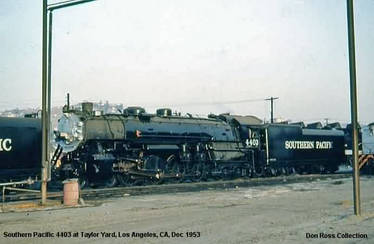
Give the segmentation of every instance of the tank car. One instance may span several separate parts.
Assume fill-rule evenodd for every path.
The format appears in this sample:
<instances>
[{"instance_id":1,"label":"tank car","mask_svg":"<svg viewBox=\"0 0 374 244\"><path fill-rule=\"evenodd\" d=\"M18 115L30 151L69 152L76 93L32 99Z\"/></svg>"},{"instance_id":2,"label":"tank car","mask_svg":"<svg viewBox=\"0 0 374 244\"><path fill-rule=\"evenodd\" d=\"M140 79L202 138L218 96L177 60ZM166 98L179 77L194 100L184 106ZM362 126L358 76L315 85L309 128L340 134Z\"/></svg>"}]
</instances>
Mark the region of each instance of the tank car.
<instances>
[{"instance_id":1,"label":"tank car","mask_svg":"<svg viewBox=\"0 0 374 244\"><path fill-rule=\"evenodd\" d=\"M34 178L40 174L41 152L41 120L33 118L16 118L0 117L0 180L3 182L19 180L23 180L30 177Z\"/></svg>"}]
</instances>

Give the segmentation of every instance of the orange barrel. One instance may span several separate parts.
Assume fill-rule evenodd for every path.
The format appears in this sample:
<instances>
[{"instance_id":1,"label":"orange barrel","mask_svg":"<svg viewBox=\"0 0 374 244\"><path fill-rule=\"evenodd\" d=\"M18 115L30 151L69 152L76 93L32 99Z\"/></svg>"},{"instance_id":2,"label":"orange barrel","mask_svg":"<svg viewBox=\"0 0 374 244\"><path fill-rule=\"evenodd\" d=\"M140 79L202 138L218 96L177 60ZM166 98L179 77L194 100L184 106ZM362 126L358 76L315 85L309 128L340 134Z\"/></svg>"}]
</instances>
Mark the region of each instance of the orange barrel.
<instances>
[{"instance_id":1,"label":"orange barrel","mask_svg":"<svg viewBox=\"0 0 374 244\"><path fill-rule=\"evenodd\" d=\"M63 193L64 191L63 201L64 205L70 206L74 206L78 204L79 196L79 192L78 179L70 179L63 181L64 187Z\"/></svg>"}]
</instances>

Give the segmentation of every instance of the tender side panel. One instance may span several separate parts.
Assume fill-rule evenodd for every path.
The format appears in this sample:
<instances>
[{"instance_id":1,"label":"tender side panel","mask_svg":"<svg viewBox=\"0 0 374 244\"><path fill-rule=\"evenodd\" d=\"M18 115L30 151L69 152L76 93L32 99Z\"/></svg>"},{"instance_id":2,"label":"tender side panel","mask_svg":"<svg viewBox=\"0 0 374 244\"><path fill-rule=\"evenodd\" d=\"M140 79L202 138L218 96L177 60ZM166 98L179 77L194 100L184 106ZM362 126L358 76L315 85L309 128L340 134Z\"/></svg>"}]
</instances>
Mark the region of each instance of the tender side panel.
<instances>
[{"instance_id":1,"label":"tender side panel","mask_svg":"<svg viewBox=\"0 0 374 244\"><path fill-rule=\"evenodd\" d=\"M40 172L41 154L41 139L40 120L35 119L13 118L0 118L0 178L17 178L16 175L22 175L22 178L29 174L30 176Z\"/></svg>"},{"instance_id":2,"label":"tender side panel","mask_svg":"<svg viewBox=\"0 0 374 244\"><path fill-rule=\"evenodd\" d=\"M301 129L300 127L288 126L270 126L267 128L269 152L269 162L296 162L298 163L317 162L321 163L325 161L343 163L345 159L344 154L344 134L342 131L334 130L306 129Z\"/></svg>"}]
</instances>

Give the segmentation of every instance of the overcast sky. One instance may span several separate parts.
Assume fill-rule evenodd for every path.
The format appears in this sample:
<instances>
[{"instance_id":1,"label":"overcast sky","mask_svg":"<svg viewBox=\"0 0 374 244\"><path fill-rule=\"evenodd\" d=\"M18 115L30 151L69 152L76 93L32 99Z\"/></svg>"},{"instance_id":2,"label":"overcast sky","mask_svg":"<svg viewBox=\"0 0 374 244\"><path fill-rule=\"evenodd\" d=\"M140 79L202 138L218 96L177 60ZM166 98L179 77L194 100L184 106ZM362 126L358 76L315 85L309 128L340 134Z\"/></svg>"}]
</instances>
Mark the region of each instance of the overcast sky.
<instances>
[{"instance_id":1,"label":"overcast sky","mask_svg":"<svg viewBox=\"0 0 374 244\"><path fill-rule=\"evenodd\" d=\"M152 113L157 107L168 106L183 113L202 114L227 112L244 115L250 114L269 119L269 102L257 101L231 103L235 101L264 99L272 96L280 98L275 102L275 116L293 120L315 121L327 118L331 121L350 121L350 116L346 5L346 0L204 0L99 0L94 2L55 11L53 21L53 53L52 72L53 92L52 97L53 105L63 105L67 91L71 94L72 102L109 100L109 102L144 106ZM41 0L0 0L0 110L18 107L40 107L41 101ZM374 55L374 0L355 0L356 51L359 104L359 120L366 123L374 121L374 71L372 59Z\"/></svg>"}]
</instances>

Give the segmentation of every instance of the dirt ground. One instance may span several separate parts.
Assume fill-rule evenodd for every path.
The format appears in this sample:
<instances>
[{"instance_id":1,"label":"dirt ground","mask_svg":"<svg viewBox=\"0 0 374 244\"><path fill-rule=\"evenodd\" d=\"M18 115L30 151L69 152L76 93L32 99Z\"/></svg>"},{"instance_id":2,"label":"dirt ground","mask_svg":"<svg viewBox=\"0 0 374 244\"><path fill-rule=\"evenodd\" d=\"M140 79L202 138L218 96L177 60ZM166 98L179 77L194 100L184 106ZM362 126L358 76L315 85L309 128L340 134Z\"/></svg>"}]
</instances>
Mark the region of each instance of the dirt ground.
<instances>
[{"instance_id":1,"label":"dirt ground","mask_svg":"<svg viewBox=\"0 0 374 244\"><path fill-rule=\"evenodd\" d=\"M96 206L53 210L0 213L0 243L191 243L319 243L374 243L374 177L363 177L361 181L362 217L353 217L352 194L352 178L275 186L267 186L187 193L160 194L141 196L127 196L115 199L106 199Z\"/></svg>"}]
</instances>

